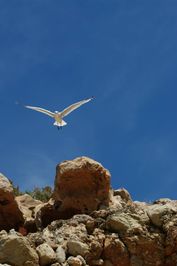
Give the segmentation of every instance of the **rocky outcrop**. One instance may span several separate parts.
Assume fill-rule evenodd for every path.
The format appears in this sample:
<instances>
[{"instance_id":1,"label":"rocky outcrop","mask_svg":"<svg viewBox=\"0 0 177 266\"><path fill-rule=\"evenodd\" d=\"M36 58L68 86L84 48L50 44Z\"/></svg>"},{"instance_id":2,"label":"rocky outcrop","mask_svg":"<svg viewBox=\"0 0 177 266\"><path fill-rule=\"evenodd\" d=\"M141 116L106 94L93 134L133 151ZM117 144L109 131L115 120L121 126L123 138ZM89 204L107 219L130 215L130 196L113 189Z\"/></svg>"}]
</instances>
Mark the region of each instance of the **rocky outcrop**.
<instances>
[{"instance_id":1,"label":"rocky outcrop","mask_svg":"<svg viewBox=\"0 0 177 266\"><path fill-rule=\"evenodd\" d=\"M18 209L22 212L24 221L22 228L32 219L39 231L31 232L27 232L25 236L12 229L8 232L4 231L0 231L0 265L13 266L32 265L36 266L40 265L45 266L110 266L177 266L177 201L173 201L169 199L160 199L151 204L140 202L134 202L126 189L119 189L112 191L109 184L110 180L109 172L98 163L85 157L71 161L67 161L57 166L54 198L46 203L37 202L25 195L19 197L16 200L12 197L17 204ZM8 194L8 179L5 181L5 189ZM95 199L89 197L90 192ZM11 188L9 188L10 193L12 193ZM71 215L76 212L74 216Z\"/></svg>"},{"instance_id":2,"label":"rocky outcrop","mask_svg":"<svg viewBox=\"0 0 177 266\"><path fill-rule=\"evenodd\" d=\"M2 174L0 174L0 227L1 231L3 229L8 230L12 228L18 229L19 226L24 223L24 220L23 215L19 208L14 195L13 188L11 184L7 178Z\"/></svg>"},{"instance_id":3,"label":"rocky outcrop","mask_svg":"<svg viewBox=\"0 0 177 266\"><path fill-rule=\"evenodd\" d=\"M144 205L132 202L127 204L126 199L124 202L120 200L122 207L116 209L113 204L110 208L94 211L90 215L82 214L74 215L71 219L54 221L49 225L37 236L36 233L27 235L35 247L41 240L52 247L57 255L58 248L63 255L56 257L56 262L62 265L79 265L128 266L137 266L142 265L149 266L153 265L168 266L173 266L177 265L177 232L176 228L177 220L177 210L173 201L168 202L168 204L163 204L166 208L166 212L161 215L161 225L152 224L151 216L149 216L149 211L154 205L154 209L161 209L161 204Z\"/></svg>"},{"instance_id":4,"label":"rocky outcrop","mask_svg":"<svg viewBox=\"0 0 177 266\"><path fill-rule=\"evenodd\" d=\"M104 168L101 164L93 160L86 157L81 157L71 161L65 161L57 165L53 197L47 203L39 205L37 207L35 210L35 219L38 230L45 227L54 220L64 218L64 219L69 218L78 213L86 213L88 214L97 209L109 206L112 192L110 188L110 175L109 171Z\"/></svg>"},{"instance_id":5,"label":"rocky outcrop","mask_svg":"<svg viewBox=\"0 0 177 266\"><path fill-rule=\"evenodd\" d=\"M110 175L109 171L104 168L101 164L89 158L85 157L80 157L70 161L65 161L57 166L56 173L54 193L53 197L56 203L58 202L58 209L62 217L65 218L71 217L73 214L80 213L89 213L96 210L102 206L109 206L110 196Z\"/></svg>"},{"instance_id":6,"label":"rocky outcrop","mask_svg":"<svg viewBox=\"0 0 177 266\"><path fill-rule=\"evenodd\" d=\"M53 222L44 229L38 236L38 242L36 239L37 233L27 235L36 246L41 241L48 243L55 251L60 250L61 256L56 257L56 261L62 265L113 265L111 266L126 265L148 265L146 266L154 265L173 266L177 264L177 253L176 238L177 210L173 201L168 202L168 204L164 204L166 211L162 216L160 213L161 223L157 225L153 223L149 214L149 210L156 209L161 210L161 204L144 205L132 202L128 204L120 200L122 206L117 209L114 206L109 208L92 212L90 215L80 214L73 216L73 218L66 220L58 220ZM81 257L85 263L81 261Z\"/></svg>"}]
</instances>

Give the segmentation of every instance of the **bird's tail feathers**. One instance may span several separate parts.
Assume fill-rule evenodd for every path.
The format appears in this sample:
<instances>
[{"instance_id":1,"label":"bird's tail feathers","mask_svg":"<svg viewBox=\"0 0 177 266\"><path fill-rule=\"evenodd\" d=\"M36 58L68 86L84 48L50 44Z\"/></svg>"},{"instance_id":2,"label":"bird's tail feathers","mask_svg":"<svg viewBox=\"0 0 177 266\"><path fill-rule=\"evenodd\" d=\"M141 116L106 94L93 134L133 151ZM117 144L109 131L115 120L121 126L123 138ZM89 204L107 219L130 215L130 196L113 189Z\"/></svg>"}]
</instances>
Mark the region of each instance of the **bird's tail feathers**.
<instances>
[{"instance_id":1,"label":"bird's tail feathers","mask_svg":"<svg viewBox=\"0 0 177 266\"><path fill-rule=\"evenodd\" d=\"M60 122L55 121L54 124L56 126L61 127L62 125L62 127L68 124L63 120Z\"/></svg>"}]
</instances>

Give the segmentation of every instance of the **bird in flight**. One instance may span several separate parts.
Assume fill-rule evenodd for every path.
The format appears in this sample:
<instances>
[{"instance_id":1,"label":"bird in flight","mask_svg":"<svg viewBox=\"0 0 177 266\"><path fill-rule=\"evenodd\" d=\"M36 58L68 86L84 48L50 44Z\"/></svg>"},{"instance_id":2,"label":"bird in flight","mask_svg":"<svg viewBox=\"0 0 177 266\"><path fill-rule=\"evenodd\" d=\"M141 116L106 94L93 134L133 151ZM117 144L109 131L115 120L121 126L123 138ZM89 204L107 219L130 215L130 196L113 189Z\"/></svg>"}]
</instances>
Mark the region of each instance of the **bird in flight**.
<instances>
[{"instance_id":1,"label":"bird in flight","mask_svg":"<svg viewBox=\"0 0 177 266\"><path fill-rule=\"evenodd\" d=\"M66 116L73 111L78 108L82 105L92 100L94 98L92 97L87 99L86 99L73 104L69 106L62 111L60 112L58 111L52 112L48 110L38 107L31 106L25 105L25 107L31 109L45 114L53 118L55 121L53 125L57 126L58 129L62 129L63 125L64 126L68 124L62 119Z\"/></svg>"}]
</instances>

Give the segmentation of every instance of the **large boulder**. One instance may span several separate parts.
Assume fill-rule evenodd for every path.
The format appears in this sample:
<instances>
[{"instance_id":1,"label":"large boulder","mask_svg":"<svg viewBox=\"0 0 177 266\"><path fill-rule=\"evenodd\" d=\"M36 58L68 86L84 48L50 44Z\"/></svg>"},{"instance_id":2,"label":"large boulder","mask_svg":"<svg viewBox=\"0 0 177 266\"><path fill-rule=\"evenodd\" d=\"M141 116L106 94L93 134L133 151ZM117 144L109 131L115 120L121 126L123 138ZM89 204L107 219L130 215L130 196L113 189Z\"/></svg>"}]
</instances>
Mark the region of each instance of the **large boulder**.
<instances>
[{"instance_id":1,"label":"large boulder","mask_svg":"<svg viewBox=\"0 0 177 266\"><path fill-rule=\"evenodd\" d=\"M18 206L17 202L16 202L12 185L6 177L2 174L0 174L0 230L4 229L7 230L11 229L12 228L18 229L20 225L24 223L24 218L22 213Z\"/></svg>"},{"instance_id":2,"label":"large boulder","mask_svg":"<svg viewBox=\"0 0 177 266\"><path fill-rule=\"evenodd\" d=\"M0 235L0 263L7 263L14 266L38 266L39 264L39 259L37 254L35 250L31 247L30 243L27 238L19 235L21 234L16 234L15 231L11 233L7 234L7 232L1 230Z\"/></svg>"},{"instance_id":3,"label":"large boulder","mask_svg":"<svg viewBox=\"0 0 177 266\"><path fill-rule=\"evenodd\" d=\"M61 217L66 218L70 217L74 214L79 213L90 213L95 210L99 209L102 206L108 206L110 201L110 175L109 171L104 168L101 164L89 158L85 157L80 157L70 161L65 161L58 165L56 169L55 185L53 197L55 201L55 205L60 213Z\"/></svg>"}]
</instances>

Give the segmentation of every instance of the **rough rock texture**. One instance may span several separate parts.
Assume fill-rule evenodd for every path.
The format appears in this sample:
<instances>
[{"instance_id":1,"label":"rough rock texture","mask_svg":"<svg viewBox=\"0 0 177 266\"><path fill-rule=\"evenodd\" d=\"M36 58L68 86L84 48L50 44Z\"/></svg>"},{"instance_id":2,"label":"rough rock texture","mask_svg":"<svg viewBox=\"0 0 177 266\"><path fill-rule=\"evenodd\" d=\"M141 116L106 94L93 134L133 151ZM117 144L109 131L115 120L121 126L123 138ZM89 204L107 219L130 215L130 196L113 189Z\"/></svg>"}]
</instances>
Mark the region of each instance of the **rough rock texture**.
<instances>
[{"instance_id":1,"label":"rough rock texture","mask_svg":"<svg viewBox=\"0 0 177 266\"><path fill-rule=\"evenodd\" d=\"M85 265L84 260L87 265L120 266L145 266L177 266L177 203L172 201L162 205L166 206L166 212L160 215L162 221L160 225L153 224L148 212L152 207L161 209L162 203L148 205L131 202L128 205L126 199L124 203L121 199L120 202L121 207L117 209L113 203L110 208L94 211L90 215L82 214L74 215L71 219L54 221L43 230L38 238L49 244L55 250L61 246L66 255L66 260L59 263L62 265ZM31 241L35 238L36 233L29 236ZM80 262L80 258L83 258L83 262Z\"/></svg>"},{"instance_id":2,"label":"rough rock texture","mask_svg":"<svg viewBox=\"0 0 177 266\"><path fill-rule=\"evenodd\" d=\"M11 229L12 228L18 229L21 224L23 224L24 220L22 213L19 208L17 202L16 202L12 186L8 179L4 176L5 175L0 174L0 230L4 229L7 230Z\"/></svg>"},{"instance_id":3,"label":"rough rock texture","mask_svg":"<svg viewBox=\"0 0 177 266\"><path fill-rule=\"evenodd\" d=\"M54 200L60 204L58 208L63 218L67 218L71 216L76 213L89 213L97 209L101 206L108 206L110 199L110 175L109 171L104 168L101 164L93 160L86 157L75 158L73 161L65 161L57 166L55 182L54 195Z\"/></svg>"},{"instance_id":4,"label":"rough rock texture","mask_svg":"<svg viewBox=\"0 0 177 266\"><path fill-rule=\"evenodd\" d=\"M0 232L0 263L5 266L33 266L43 265L50 266L139 266L177 266L177 201L166 199L160 199L151 204L143 202L133 202L130 195L126 189L119 189L111 192L109 185L109 172L96 162L84 157L70 162L65 162L57 167L55 194L54 198L47 203L33 204L26 209L29 217L33 217L35 223L40 230L36 232L31 232L24 236L12 229L8 233L4 230ZM60 202L60 206L56 210L56 201ZM7 179L4 188L8 192ZM22 202L23 196L18 201L19 207ZM96 200L89 197L89 191ZM78 213L72 217L73 210ZM87 200L83 193L84 190L87 196ZM27 211L31 208L32 214ZM103 191L108 194L103 196ZM67 215L71 217L66 219ZM0 216L1 221L4 219Z\"/></svg>"},{"instance_id":5,"label":"rough rock texture","mask_svg":"<svg viewBox=\"0 0 177 266\"><path fill-rule=\"evenodd\" d=\"M0 263L6 263L15 266L35 266L39 265L39 261L38 256L36 252L32 247L31 249L30 243L28 239L19 235L12 231L12 233L8 234L4 231L0 231Z\"/></svg>"},{"instance_id":6,"label":"rough rock texture","mask_svg":"<svg viewBox=\"0 0 177 266\"><path fill-rule=\"evenodd\" d=\"M36 249L39 256L40 265L45 266L51 264L56 261L56 255L54 251L47 243L42 243L44 244L39 245Z\"/></svg>"},{"instance_id":7,"label":"rough rock texture","mask_svg":"<svg viewBox=\"0 0 177 266\"><path fill-rule=\"evenodd\" d=\"M43 204L41 201L33 199L29 194L26 194L18 196L15 198L18 205L23 215L24 220L24 224L23 226L28 230L26 231L34 232L38 229L36 228L35 213L35 208L40 205Z\"/></svg>"},{"instance_id":8,"label":"rough rock texture","mask_svg":"<svg viewBox=\"0 0 177 266\"><path fill-rule=\"evenodd\" d=\"M81 259L77 257L70 256L67 260L67 263L71 266L82 266L83 264Z\"/></svg>"},{"instance_id":9,"label":"rough rock texture","mask_svg":"<svg viewBox=\"0 0 177 266\"><path fill-rule=\"evenodd\" d=\"M122 188L115 190L113 192L114 197L115 196L120 196L122 199L123 200L127 202L130 201L132 201L131 197L129 193L126 189Z\"/></svg>"}]
</instances>

